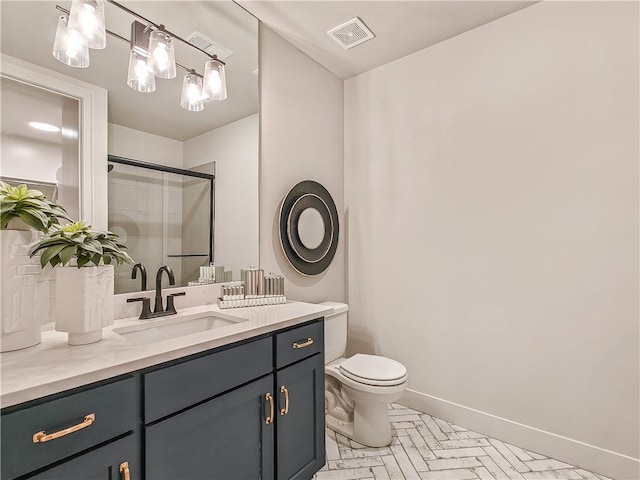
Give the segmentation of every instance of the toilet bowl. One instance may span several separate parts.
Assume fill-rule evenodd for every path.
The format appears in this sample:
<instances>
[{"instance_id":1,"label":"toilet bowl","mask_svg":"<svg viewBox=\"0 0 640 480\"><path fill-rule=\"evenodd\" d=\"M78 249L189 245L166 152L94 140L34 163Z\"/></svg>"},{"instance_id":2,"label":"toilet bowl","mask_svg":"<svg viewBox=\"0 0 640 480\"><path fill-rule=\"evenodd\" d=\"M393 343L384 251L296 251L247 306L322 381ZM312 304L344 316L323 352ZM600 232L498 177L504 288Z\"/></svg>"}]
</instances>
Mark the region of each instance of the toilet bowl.
<instances>
[{"instance_id":1,"label":"toilet bowl","mask_svg":"<svg viewBox=\"0 0 640 480\"><path fill-rule=\"evenodd\" d=\"M346 347L348 306L342 303L324 302L323 305L334 307L334 313L325 316L325 381L326 423L329 428L361 444L373 447L387 446L392 439L388 410L388 404L397 401L407 387L407 369L399 362L382 356L362 354L357 354L348 358L343 357Z\"/></svg>"}]
</instances>

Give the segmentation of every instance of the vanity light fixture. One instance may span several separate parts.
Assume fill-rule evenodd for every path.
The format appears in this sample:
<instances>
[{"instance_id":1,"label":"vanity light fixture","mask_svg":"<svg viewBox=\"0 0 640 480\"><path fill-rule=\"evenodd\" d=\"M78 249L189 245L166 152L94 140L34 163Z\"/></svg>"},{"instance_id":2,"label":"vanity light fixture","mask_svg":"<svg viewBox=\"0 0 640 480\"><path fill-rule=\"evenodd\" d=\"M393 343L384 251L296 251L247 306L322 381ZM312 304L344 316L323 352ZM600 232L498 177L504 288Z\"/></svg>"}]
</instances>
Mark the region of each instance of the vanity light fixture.
<instances>
[{"instance_id":1,"label":"vanity light fixture","mask_svg":"<svg viewBox=\"0 0 640 480\"><path fill-rule=\"evenodd\" d=\"M204 100L212 100L221 101L227 98L225 63L216 56L206 51L166 29L164 25L155 23L114 0L73 0L71 12L56 4L56 8L66 14L59 18L53 53L54 57L67 65L78 68L85 68L89 66L89 55L88 48L106 48L106 34L130 43L130 56L127 85L138 92L151 93L156 90L155 77L166 79L177 78L177 66L188 73L184 78L180 105L188 111L200 111L204 109ZM131 40L105 29L104 5L105 1L141 20L132 22ZM205 54L208 58L204 66L204 75L175 61L175 48L173 43L177 40Z\"/></svg>"},{"instance_id":2,"label":"vanity light fixture","mask_svg":"<svg viewBox=\"0 0 640 480\"><path fill-rule=\"evenodd\" d=\"M160 24L160 28L150 33L149 48L151 63L155 74L158 78L169 79L175 78L177 74L176 70L175 55L175 51L173 39L164 30L164 26Z\"/></svg>"},{"instance_id":3,"label":"vanity light fixture","mask_svg":"<svg viewBox=\"0 0 640 480\"><path fill-rule=\"evenodd\" d=\"M203 93L208 99L221 101L227 99L226 81L224 63L219 60L214 58L205 62L205 70L203 84Z\"/></svg>"},{"instance_id":4,"label":"vanity light fixture","mask_svg":"<svg viewBox=\"0 0 640 480\"><path fill-rule=\"evenodd\" d=\"M141 22L134 21L131 26L130 55L127 81L127 85L134 90L143 93L153 93L156 89L154 70L148 48L150 36L149 30Z\"/></svg>"},{"instance_id":5,"label":"vanity light fixture","mask_svg":"<svg viewBox=\"0 0 640 480\"><path fill-rule=\"evenodd\" d=\"M90 64L88 47L85 40L81 33L75 29L68 28L68 15L61 15L58 19L56 34L52 53L55 58L66 65L77 68L87 68Z\"/></svg>"},{"instance_id":6,"label":"vanity light fixture","mask_svg":"<svg viewBox=\"0 0 640 480\"><path fill-rule=\"evenodd\" d=\"M127 81L127 85L134 90L143 93L153 93L156 89L155 78L153 68L150 64L150 58L140 53L133 48L130 53L130 57Z\"/></svg>"},{"instance_id":7,"label":"vanity light fixture","mask_svg":"<svg viewBox=\"0 0 640 480\"><path fill-rule=\"evenodd\" d=\"M106 33L104 9L104 0L73 0L71 7L69 19L69 29L74 29L80 32L85 39L88 47L94 49L104 49L106 46Z\"/></svg>"},{"instance_id":8,"label":"vanity light fixture","mask_svg":"<svg viewBox=\"0 0 640 480\"><path fill-rule=\"evenodd\" d=\"M189 111L200 111L204 110L204 102L202 84L202 78L193 70L184 77L180 106Z\"/></svg>"}]
</instances>

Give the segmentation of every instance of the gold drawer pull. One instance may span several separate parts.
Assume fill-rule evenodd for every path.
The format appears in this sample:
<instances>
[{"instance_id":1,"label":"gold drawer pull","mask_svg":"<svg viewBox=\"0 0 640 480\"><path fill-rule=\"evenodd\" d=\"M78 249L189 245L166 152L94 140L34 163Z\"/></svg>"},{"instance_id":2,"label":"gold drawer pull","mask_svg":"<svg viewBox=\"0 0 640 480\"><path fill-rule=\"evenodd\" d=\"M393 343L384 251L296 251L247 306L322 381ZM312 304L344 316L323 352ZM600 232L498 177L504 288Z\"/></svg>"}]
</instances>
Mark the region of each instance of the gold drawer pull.
<instances>
[{"instance_id":1,"label":"gold drawer pull","mask_svg":"<svg viewBox=\"0 0 640 480\"><path fill-rule=\"evenodd\" d=\"M285 404L284 408L280 409L280 415L282 416L287 414L289 409L289 393L287 388L284 385L280 387L280 392L285 394Z\"/></svg>"},{"instance_id":2,"label":"gold drawer pull","mask_svg":"<svg viewBox=\"0 0 640 480\"><path fill-rule=\"evenodd\" d=\"M300 343L296 342L292 345L294 349L298 349L307 347L313 344L314 342L314 340L313 339L309 337L307 340L302 343Z\"/></svg>"},{"instance_id":3,"label":"gold drawer pull","mask_svg":"<svg viewBox=\"0 0 640 480\"><path fill-rule=\"evenodd\" d=\"M269 401L270 407L270 411L269 415L265 420L265 424L270 424L273 422L274 418L274 404L272 395L270 393L266 393L265 395L265 399Z\"/></svg>"},{"instance_id":4,"label":"gold drawer pull","mask_svg":"<svg viewBox=\"0 0 640 480\"><path fill-rule=\"evenodd\" d=\"M33 435L33 443L42 443L62 437L80 430L85 428L91 425L95 420L95 414L92 413L85 416L82 422L78 424L68 428L49 434L47 434L43 431L38 432Z\"/></svg>"},{"instance_id":5,"label":"gold drawer pull","mask_svg":"<svg viewBox=\"0 0 640 480\"><path fill-rule=\"evenodd\" d=\"M130 475L129 466L128 462L124 462L119 466L119 470L122 475L122 480L130 480Z\"/></svg>"}]
</instances>

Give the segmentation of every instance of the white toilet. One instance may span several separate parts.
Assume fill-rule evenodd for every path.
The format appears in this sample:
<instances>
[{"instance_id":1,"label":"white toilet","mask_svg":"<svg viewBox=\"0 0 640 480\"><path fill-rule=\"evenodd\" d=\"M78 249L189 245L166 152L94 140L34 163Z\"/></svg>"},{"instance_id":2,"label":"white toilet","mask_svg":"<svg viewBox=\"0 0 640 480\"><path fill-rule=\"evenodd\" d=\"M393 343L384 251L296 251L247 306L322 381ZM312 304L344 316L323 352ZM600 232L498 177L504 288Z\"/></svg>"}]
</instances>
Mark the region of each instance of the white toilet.
<instances>
[{"instance_id":1,"label":"white toilet","mask_svg":"<svg viewBox=\"0 0 640 480\"><path fill-rule=\"evenodd\" d=\"M347 319L348 305L341 303L325 302L321 304L334 308L334 313L325 316L325 379L326 423L329 428L361 444L373 447L387 446L392 439L388 410L388 404L398 400L407 386L407 372L405 366L395 360L375 355L357 354L349 358L344 357L347 339Z\"/></svg>"}]
</instances>

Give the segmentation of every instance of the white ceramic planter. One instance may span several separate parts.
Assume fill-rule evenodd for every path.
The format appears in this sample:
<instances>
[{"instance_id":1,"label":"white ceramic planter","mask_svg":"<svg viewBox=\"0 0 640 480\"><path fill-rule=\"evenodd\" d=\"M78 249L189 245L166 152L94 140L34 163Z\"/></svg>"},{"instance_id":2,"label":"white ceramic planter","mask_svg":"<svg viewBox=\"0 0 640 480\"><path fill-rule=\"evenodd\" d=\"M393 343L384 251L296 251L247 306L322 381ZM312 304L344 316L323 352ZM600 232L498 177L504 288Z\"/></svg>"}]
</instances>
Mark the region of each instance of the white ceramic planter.
<instances>
[{"instance_id":1,"label":"white ceramic planter","mask_svg":"<svg viewBox=\"0 0 640 480\"><path fill-rule=\"evenodd\" d=\"M112 324L114 319L114 268L111 264L102 266L87 266L80 268L74 266L56 267L56 317L55 330L68 333L68 344L73 345L80 345L97 342L102 339L102 328Z\"/></svg>"},{"instance_id":2,"label":"white ceramic planter","mask_svg":"<svg viewBox=\"0 0 640 480\"><path fill-rule=\"evenodd\" d=\"M49 302L53 276L48 268L44 270L40 267L40 256L29 258L29 247L39 239L41 234L31 230L0 230L0 316L1 320L0 331L0 351L5 352L30 347L41 342L41 325L49 322Z\"/></svg>"}]
</instances>

